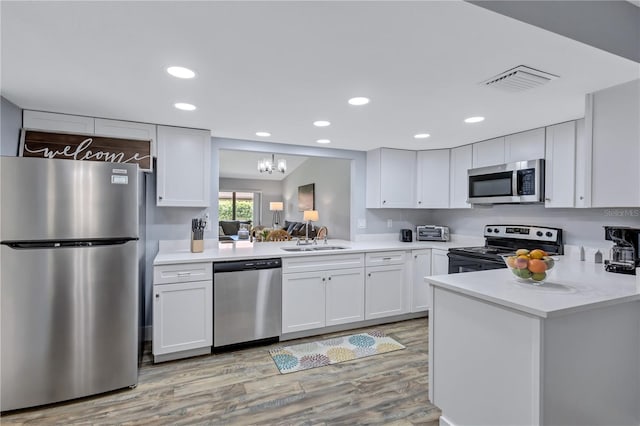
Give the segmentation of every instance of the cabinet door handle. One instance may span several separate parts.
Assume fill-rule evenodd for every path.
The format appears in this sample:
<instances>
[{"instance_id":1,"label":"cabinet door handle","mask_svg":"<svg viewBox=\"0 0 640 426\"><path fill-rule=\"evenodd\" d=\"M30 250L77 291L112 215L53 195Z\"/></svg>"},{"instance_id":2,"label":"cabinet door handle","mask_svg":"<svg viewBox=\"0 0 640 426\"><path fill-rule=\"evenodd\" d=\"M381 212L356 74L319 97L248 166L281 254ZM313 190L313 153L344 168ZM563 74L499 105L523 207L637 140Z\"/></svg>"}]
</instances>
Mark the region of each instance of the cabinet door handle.
<instances>
[{"instance_id":1,"label":"cabinet door handle","mask_svg":"<svg viewBox=\"0 0 640 426\"><path fill-rule=\"evenodd\" d=\"M549 198L545 198L545 201L551 201L551 199Z\"/></svg>"},{"instance_id":2,"label":"cabinet door handle","mask_svg":"<svg viewBox=\"0 0 640 426\"><path fill-rule=\"evenodd\" d=\"M327 280L323 277L322 280L323 281Z\"/></svg>"},{"instance_id":3,"label":"cabinet door handle","mask_svg":"<svg viewBox=\"0 0 640 426\"><path fill-rule=\"evenodd\" d=\"M158 197L160 201L161 200L164 198L161 196Z\"/></svg>"},{"instance_id":4,"label":"cabinet door handle","mask_svg":"<svg viewBox=\"0 0 640 426\"><path fill-rule=\"evenodd\" d=\"M383 204L386 204L386 200L383 200Z\"/></svg>"},{"instance_id":5,"label":"cabinet door handle","mask_svg":"<svg viewBox=\"0 0 640 426\"><path fill-rule=\"evenodd\" d=\"M390 260L393 258L389 257L385 257L381 260Z\"/></svg>"},{"instance_id":6,"label":"cabinet door handle","mask_svg":"<svg viewBox=\"0 0 640 426\"><path fill-rule=\"evenodd\" d=\"M161 296L157 293L155 296L155 298L159 298Z\"/></svg>"},{"instance_id":7,"label":"cabinet door handle","mask_svg":"<svg viewBox=\"0 0 640 426\"><path fill-rule=\"evenodd\" d=\"M579 199L582 200L585 198L582 196L580 196Z\"/></svg>"},{"instance_id":8,"label":"cabinet door handle","mask_svg":"<svg viewBox=\"0 0 640 426\"><path fill-rule=\"evenodd\" d=\"M183 277L192 275L191 274L191 272L178 272L177 275L179 277Z\"/></svg>"},{"instance_id":9,"label":"cabinet door handle","mask_svg":"<svg viewBox=\"0 0 640 426\"><path fill-rule=\"evenodd\" d=\"M328 280L331 280L333 278L329 277L328 276Z\"/></svg>"},{"instance_id":10,"label":"cabinet door handle","mask_svg":"<svg viewBox=\"0 0 640 426\"><path fill-rule=\"evenodd\" d=\"M371 273L368 273L368 277L371 277Z\"/></svg>"},{"instance_id":11,"label":"cabinet door handle","mask_svg":"<svg viewBox=\"0 0 640 426\"><path fill-rule=\"evenodd\" d=\"M417 255L414 255L414 259L417 259Z\"/></svg>"},{"instance_id":12,"label":"cabinet door handle","mask_svg":"<svg viewBox=\"0 0 640 426\"><path fill-rule=\"evenodd\" d=\"M423 201L418 201L418 204L421 204L422 202Z\"/></svg>"}]
</instances>

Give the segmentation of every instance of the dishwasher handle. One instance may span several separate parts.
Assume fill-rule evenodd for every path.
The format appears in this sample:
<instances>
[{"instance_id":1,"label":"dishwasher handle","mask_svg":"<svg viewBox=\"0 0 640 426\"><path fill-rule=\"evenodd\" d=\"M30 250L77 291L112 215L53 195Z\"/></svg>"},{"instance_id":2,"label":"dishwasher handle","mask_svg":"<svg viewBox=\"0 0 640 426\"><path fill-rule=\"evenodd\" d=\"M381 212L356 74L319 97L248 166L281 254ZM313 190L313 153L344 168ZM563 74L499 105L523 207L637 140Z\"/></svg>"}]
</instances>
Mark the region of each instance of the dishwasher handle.
<instances>
[{"instance_id":1,"label":"dishwasher handle","mask_svg":"<svg viewBox=\"0 0 640 426\"><path fill-rule=\"evenodd\" d=\"M268 259L261 259L237 261L219 262L213 262L213 273L232 272L251 270L272 269L281 268L282 263L280 258L272 258Z\"/></svg>"}]
</instances>

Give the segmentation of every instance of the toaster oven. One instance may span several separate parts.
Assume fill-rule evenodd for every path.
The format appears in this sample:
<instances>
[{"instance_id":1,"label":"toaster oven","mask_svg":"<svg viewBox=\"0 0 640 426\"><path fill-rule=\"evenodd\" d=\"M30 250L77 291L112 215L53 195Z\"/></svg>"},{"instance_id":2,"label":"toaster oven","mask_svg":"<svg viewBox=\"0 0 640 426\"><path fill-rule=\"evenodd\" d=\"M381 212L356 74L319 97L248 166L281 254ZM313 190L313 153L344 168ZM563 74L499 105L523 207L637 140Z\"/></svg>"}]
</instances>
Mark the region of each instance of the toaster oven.
<instances>
[{"instance_id":1,"label":"toaster oven","mask_svg":"<svg viewBox=\"0 0 640 426\"><path fill-rule=\"evenodd\" d=\"M425 225L421 226L416 226L416 241L449 241L449 228L445 226Z\"/></svg>"}]
</instances>

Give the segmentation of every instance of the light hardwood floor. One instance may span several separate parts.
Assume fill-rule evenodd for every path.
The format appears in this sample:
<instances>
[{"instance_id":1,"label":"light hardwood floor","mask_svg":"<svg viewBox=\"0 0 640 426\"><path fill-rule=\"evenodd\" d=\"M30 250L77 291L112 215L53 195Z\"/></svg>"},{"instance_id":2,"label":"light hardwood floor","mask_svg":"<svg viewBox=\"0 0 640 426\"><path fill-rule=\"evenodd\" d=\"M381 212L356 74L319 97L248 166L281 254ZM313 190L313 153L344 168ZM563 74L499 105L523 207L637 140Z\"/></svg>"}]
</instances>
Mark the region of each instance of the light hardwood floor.
<instances>
[{"instance_id":1,"label":"light hardwood floor","mask_svg":"<svg viewBox=\"0 0 640 426\"><path fill-rule=\"evenodd\" d=\"M403 350L288 374L280 374L268 352L273 345L252 348L141 367L138 387L42 408L6 413L0 419L0 424L176 424L227 424L248 425L252 424L323 425L382 424L406 425L415 424L437 426L440 410L430 403L428 396L428 324L426 318L418 319L285 342L285 346L332 336L354 334L363 330L380 329L407 347Z\"/></svg>"}]
</instances>

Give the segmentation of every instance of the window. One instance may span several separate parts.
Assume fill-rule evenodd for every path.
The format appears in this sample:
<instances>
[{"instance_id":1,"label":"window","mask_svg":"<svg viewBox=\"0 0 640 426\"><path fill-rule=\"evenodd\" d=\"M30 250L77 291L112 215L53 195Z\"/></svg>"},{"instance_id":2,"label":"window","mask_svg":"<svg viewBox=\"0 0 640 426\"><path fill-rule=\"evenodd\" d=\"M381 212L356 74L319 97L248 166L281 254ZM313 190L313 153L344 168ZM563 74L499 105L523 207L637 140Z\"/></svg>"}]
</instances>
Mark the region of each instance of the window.
<instances>
[{"instance_id":1,"label":"window","mask_svg":"<svg viewBox=\"0 0 640 426\"><path fill-rule=\"evenodd\" d=\"M219 220L233 220L246 221L250 222L254 220L254 192L234 192L219 192L219 209L218 214Z\"/></svg>"}]
</instances>

